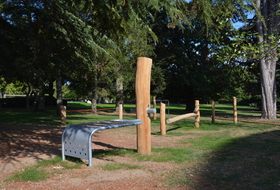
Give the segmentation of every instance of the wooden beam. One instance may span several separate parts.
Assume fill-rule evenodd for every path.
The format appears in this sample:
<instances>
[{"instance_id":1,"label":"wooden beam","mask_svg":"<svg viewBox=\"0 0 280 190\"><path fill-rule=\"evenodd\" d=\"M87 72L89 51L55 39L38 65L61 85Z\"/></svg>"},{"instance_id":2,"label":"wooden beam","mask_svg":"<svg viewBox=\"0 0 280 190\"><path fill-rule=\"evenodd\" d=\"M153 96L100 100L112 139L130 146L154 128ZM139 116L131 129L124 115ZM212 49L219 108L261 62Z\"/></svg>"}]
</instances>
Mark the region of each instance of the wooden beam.
<instances>
[{"instance_id":1,"label":"wooden beam","mask_svg":"<svg viewBox=\"0 0 280 190\"><path fill-rule=\"evenodd\" d=\"M237 123L238 119L237 114L237 102L236 97L233 97L233 117L234 123Z\"/></svg>"},{"instance_id":2,"label":"wooden beam","mask_svg":"<svg viewBox=\"0 0 280 190\"><path fill-rule=\"evenodd\" d=\"M61 123L64 124L66 124L66 106L61 105L60 108L60 109Z\"/></svg>"},{"instance_id":3,"label":"wooden beam","mask_svg":"<svg viewBox=\"0 0 280 190\"><path fill-rule=\"evenodd\" d=\"M195 119L195 125L196 127L200 127L200 109L199 100L195 100L195 109L194 113L196 114Z\"/></svg>"},{"instance_id":4,"label":"wooden beam","mask_svg":"<svg viewBox=\"0 0 280 190\"><path fill-rule=\"evenodd\" d=\"M141 125L137 125L137 152L144 155L150 155L151 153L151 136L150 119L148 116L147 112L147 108L150 107L150 81L151 75L152 59L144 57L139 57L137 60L136 80L135 84L136 100L136 117L143 122Z\"/></svg>"},{"instance_id":5,"label":"wooden beam","mask_svg":"<svg viewBox=\"0 0 280 190\"><path fill-rule=\"evenodd\" d=\"M119 106L119 119L123 119L123 108L122 104L117 105Z\"/></svg>"},{"instance_id":6,"label":"wooden beam","mask_svg":"<svg viewBox=\"0 0 280 190\"><path fill-rule=\"evenodd\" d=\"M215 123L215 103L216 102L212 101L212 123Z\"/></svg>"},{"instance_id":7,"label":"wooden beam","mask_svg":"<svg viewBox=\"0 0 280 190\"><path fill-rule=\"evenodd\" d=\"M153 108L157 109L156 108L156 97L154 95L153 100ZM156 113L153 113L153 119L156 120Z\"/></svg>"},{"instance_id":8,"label":"wooden beam","mask_svg":"<svg viewBox=\"0 0 280 190\"><path fill-rule=\"evenodd\" d=\"M165 112L165 108L166 110L165 105L164 103L160 103L160 127L161 135L166 135L166 128L165 117L166 119Z\"/></svg>"},{"instance_id":9,"label":"wooden beam","mask_svg":"<svg viewBox=\"0 0 280 190\"><path fill-rule=\"evenodd\" d=\"M166 123L169 124L182 119L194 116L198 115L195 113L186 113L188 114L181 115L170 119L166 120Z\"/></svg>"}]
</instances>

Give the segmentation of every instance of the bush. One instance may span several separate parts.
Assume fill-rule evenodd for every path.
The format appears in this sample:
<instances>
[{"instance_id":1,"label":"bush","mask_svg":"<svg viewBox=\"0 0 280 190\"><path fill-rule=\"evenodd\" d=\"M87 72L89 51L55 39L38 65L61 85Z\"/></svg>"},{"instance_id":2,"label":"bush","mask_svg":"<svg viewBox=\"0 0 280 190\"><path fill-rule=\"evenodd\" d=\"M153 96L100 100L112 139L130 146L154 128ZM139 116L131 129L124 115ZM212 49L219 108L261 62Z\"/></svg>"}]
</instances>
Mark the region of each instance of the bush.
<instances>
[{"instance_id":1,"label":"bush","mask_svg":"<svg viewBox=\"0 0 280 190\"><path fill-rule=\"evenodd\" d=\"M0 103L2 108L26 108L26 97L12 97L10 98L2 98L0 99ZM52 97L50 99L47 95L45 98L45 105L48 106L55 106L56 104L56 98ZM30 97L32 98L29 98L29 106L33 106L35 101L34 97ZM63 104L67 105L67 102L64 101Z\"/></svg>"},{"instance_id":2,"label":"bush","mask_svg":"<svg viewBox=\"0 0 280 190\"><path fill-rule=\"evenodd\" d=\"M25 108L26 106L26 98L24 97L15 97L13 98L4 98L0 99L1 107L4 108ZM31 97L30 102L34 102L34 98L32 98Z\"/></svg>"}]
</instances>

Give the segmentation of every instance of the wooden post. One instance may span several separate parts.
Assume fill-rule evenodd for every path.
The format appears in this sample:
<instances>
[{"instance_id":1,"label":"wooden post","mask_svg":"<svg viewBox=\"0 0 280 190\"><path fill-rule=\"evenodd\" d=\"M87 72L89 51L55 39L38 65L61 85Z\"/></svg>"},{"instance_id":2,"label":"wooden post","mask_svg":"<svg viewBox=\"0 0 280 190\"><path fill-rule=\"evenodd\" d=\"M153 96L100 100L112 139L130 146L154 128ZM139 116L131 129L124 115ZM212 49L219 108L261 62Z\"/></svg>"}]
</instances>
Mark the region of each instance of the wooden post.
<instances>
[{"instance_id":1,"label":"wooden post","mask_svg":"<svg viewBox=\"0 0 280 190\"><path fill-rule=\"evenodd\" d=\"M200 127L200 113L199 104L199 100L195 100L195 114L196 112L195 121L195 125L196 127Z\"/></svg>"},{"instance_id":2,"label":"wooden post","mask_svg":"<svg viewBox=\"0 0 280 190\"><path fill-rule=\"evenodd\" d=\"M161 135L166 135L166 128L165 117L166 119L165 114L165 105L164 103L160 103L160 129Z\"/></svg>"},{"instance_id":3,"label":"wooden post","mask_svg":"<svg viewBox=\"0 0 280 190\"><path fill-rule=\"evenodd\" d=\"M66 124L66 106L61 105L60 108L60 109L61 123L64 124Z\"/></svg>"},{"instance_id":4,"label":"wooden post","mask_svg":"<svg viewBox=\"0 0 280 190\"><path fill-rule=\"evenodd\" d=\"M156 108L156 97L154 95L153 100L153 108L157 109ZM153 119L156 120L156 113L153 113Z\"/></svg>"},{"instance_id":5,"label":"wooden post","mask_svg":"<svg viewBox=\"0 0 280 190\"><path fill-rule=\"evenodd\" d=\"M122 104L117 105L119 106L119 119L123 119L123 108Z\"/></svg>"},{"instance_id":6,"label":"wooden post","mask_svg":"<svg viewBox=\"0 0 280 190\"><path fill-rule=\"evenodd\" d=\"M234 123L237 123L237 106L236 97L233 97L233 115Z\"/></svg>"},{"instance_id":7,"label":"wooden post","mask_svg":"<svg viewBox=\"0 0 280 190\"><path fill-rule=\"evenodd\" d=\"M151 136L150 119L148 116L147 112L147 108L150 107L150 81L151 75L152 59L144 57L139 57L137 60L136 80L135 84L136 100L136 115L137 119L139 119L143 122L141 125L137 125L137 149L138 153L145 155L150 155L151 153Z\"/></svg>"},{"instance_id":8,"label":"wooden post","mask_svg":"<svg viewBox=\"0 0 280 190\"><path fill-rule=\"evenodd\" d=\"M215 103L216 102L212 101L212 123L215 123Z\"/></svg>"}]
</instances>

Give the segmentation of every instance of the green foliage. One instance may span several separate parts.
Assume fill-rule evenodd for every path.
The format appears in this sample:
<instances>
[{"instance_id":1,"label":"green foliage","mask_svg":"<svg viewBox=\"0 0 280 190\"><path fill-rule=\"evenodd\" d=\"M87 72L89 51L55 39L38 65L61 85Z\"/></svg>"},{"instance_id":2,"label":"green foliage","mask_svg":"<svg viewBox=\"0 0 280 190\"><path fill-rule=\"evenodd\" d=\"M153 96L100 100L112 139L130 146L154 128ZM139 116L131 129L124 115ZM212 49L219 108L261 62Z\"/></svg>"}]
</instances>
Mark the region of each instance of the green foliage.
<instances>
[{"instance_id":1,"label":"green foliage","mask_svg":"<svg viewBox=\"0 0 280 190\"><path fill-rule=\"evenodd\" d=\"M5 89L7 85L7 83L4 78L0 78L0 89L1 93L4 93Z\"/></svg>"},{"instance_id":2,"label":"green foliage","mask_svg":"<svg viewBox=\"0 0 280 190\"><path fill-rule=\"evenodd\" d=\"M24 97L8 97L6 98L1 98L0 101L1 104L1 108L25 108L26 106L26 98ZM29 100L32 102L34 102L34 99Z\"/></svg>"},{"instance_id":3,"label":"green foliage","mask_svg":"<svg viewBox=\"0 0 280 190\"><path fill-rule=\"evenodd\" d=\"M166 85L165 91L163 93L166 98L174 102L187 102L187 108L189 111L193 110L193 106L194 98L204 101L217 100L221 98L236 96L240 98L247 93L241 90L245 88L244 84L248 79L248 74L242 68L235 65L230 65L218 59L215 52L221 48L218 42L210 39L215 37L213 33L219 34L219 32L225 33L230 29L225 27L222 31L212 30L212 34L208 34L204 31L207 26L198 17L192 18L192 26L184 25L184 30L177 28L167 28L166 25L168 21L163 13L157 15L155 24L153 25L153 29L159 37L159 41L155 47L155 51L156 55L155 60L156 66L160 67L162 72L165 74L164 81Z\"/></svg>"},{"instance_id":4,"label":"green foliage","mask_svg":"<svg viewBox=\"0 0 280 190\"><path fill-rule=\"evenodd\" d=\"M9 1L1 0L1 15L0 44L1 59L0 76L4 78L8 83L18 81L25 85L21 92L30 92L40 99L58 76L62 76L62 81L72 85L69 93L64 96L69 98L86 97L95 97L96 85L111 97L117 97L115 82L117 78L124 78L124 99L135 99L134 87L136 58L144 56L153 58L153 68L151 80L151 94L160 98L167 98L175 102L180 101L186 101L186 109L193 110L193 99L199 99L205 101L224 99L233 96L243 99L260 95L258 63L255 58L261 58L278 54L273 50L277 47L278 38L276 34L277 26L273 26L273 30L269 34L259 35L253 26L256 22L255 18L247 19L246 15L255 14L263 21L270 20L260 18L261 13L256 10L255 2L238 0L216 1L195 0L189 2L181 0L177 1L170 0L160 1L78 1L45 1L39 0L24 2L13 0ZM232 23L241 21L247 24L238 30L233 29ZM54 89L50 89L48 93L52 96ZM264 39L258 44L259 37ZM6 85L2 82L1 89ZM269 24L264 22L264 28Z\"/></svg>"},{"instance_id":5,"label":"green foliage","mask_svg":"<svg viewBox=\"0 0 280 190\"><path fill-rule=\"evenodd\" d=\"M278 49L278 41L274 34L267 36L268 41L264 41L258 42L257 39L261 37L259 35L257 32L251 31L249 30L245 32L243 28L242 30L234 30L230 33L228 37L230 37L232 41L229 43L225 43L223 44L223 48L218 51L218 55L220 60L223 61L230 61L234 59L249 60L259 60L267 56L268 55L272 56L276 56L279 54L275 54L270 50L273 49ZM254 66L254 61L253 64L248 66Z\"/></svg>"},{"instance_id":6,"label":"green foliage","mask_svg":"<svg viewBox=\"0 0 280 190\"><path fill-rule=\"evenodd\" d=\"M14 82L16 83L11 83L7 84L4 90L3 89L3 93L5 93L13 95L19 95L17 94L21 95L26 94L27 90L27 85L18 81Z\"/></svg>"}]
</instances>

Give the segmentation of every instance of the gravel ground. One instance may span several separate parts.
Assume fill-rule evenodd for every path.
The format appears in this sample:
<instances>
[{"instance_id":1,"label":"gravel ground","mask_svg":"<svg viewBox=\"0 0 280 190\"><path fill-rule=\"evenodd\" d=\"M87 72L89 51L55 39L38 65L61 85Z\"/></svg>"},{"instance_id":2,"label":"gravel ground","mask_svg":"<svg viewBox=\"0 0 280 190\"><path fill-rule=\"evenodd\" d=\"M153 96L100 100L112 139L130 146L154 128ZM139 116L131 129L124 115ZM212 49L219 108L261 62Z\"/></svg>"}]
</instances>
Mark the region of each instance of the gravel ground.
<instances>
[{"instance_id":1,"label":"gravel ground","mask_svg":"<svg viewBox=\"0 0 280 190\"><path fill-rule=\"evenodd\" d=\"M185 189L190 189L187 187L176 186L168 184L168 174L176 172L179 169L177 165L170 163L163 163L147 161L139 161L129 156L122 155L116 156L109 156L98 159L93 157L93 166L89 167L84 164L81 169L64 170L57 166L53 166L49 171L62 170L56 174L46 180L35 182L3 182L7 177L22 169L25 166L33 164L41 160L48 159L61 154L61 134L64 128L56 126L24 126L0 125L1 128L0 137L1 146L0 159L0 189L15 190L20 189L25 190L29 189L42 190L50 189L71 190L80 189L78 190L96 189L100 190L113 189L137 189L141 190L150 189ZM93 138L93 147L94 151L112 149L117 148L136 149L136 129L132 127L125 127L123 128L114 129L98 132ZM172 137L152 136L152 147L171 147L176 146L176 142L179 142L181 137ZM108 163L124 163L142 166L141 169L135 169L111 171L102 170L98 166Z\"/></svg>"}]
</instances>

